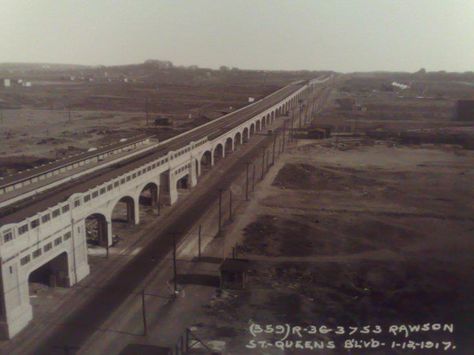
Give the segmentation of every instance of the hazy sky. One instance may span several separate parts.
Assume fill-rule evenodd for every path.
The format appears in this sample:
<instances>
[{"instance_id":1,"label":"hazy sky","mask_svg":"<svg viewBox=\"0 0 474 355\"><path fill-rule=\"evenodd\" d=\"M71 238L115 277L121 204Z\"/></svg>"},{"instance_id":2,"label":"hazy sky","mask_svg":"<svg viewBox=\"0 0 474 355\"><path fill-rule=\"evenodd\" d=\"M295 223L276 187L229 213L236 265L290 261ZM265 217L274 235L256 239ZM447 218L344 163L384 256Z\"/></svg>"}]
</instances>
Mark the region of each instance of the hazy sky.
<instances>
[{"instance_id":1,"label":"hazy sky","mask_svg":"<svg viewBox=\"0 0 474 355\"><path fill-rule=\"evenodd\" d=\"M110 65L142 62L148 58L170 60L177 65L196 65L216 68L222 65L251 69L329 69L341 71L397 70L414 71L424 66L428 70L464 71L474 70L474 0L220 0L88 0L0 0L0 62L37 62Z\"/></svg>"}]
</instances>

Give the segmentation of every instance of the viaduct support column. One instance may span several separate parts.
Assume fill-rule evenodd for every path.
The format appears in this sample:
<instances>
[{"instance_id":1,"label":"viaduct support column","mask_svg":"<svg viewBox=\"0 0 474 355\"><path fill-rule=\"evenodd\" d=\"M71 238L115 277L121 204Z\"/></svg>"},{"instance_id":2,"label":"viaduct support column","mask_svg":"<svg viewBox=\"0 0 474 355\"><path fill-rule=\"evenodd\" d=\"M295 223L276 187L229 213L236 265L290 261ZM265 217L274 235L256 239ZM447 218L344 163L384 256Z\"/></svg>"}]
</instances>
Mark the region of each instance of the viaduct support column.
<instances>
[{"instance_id":1,"label":"viaduct support column","mask_svg":"<svg viewBox=\"0 0 474 355\"><path fill-rule=\"evenodd\" d=\"M178 199L178 198L177 185L176 187L177 182L175 176L175 172L174 170L170 170L169 175L169 189L170 201L170 205L173 205Z\"/></svg>"},{"instance_id":2,"label":"viaduct support column","mask_svg":"<svg viewBox=\"0 0 474 355\"><path fill-rule=\"evenodd\" d=\"M132 214L133 222L135 225L139 224L140 220L139 207L139 194L133 201L133 206L129 209L133 211Z\"/></svg>"},{"instance_id":3,"label":"viaduct support column","mask_svg":"<svg viewBox=\"0 0 474 355\"><path fill-rule=\"evenodd\" d=\"M68 254L68 262L70 286L75 284L87 276L90 272L87 255L87 249L86 230L85 221L84 219L78 222L72 222L72 229L71 227L72 234L70 251ZM107 233L111 236L108 239L110 246L112 240L111 235L111 223L108 223L108 228L110 225L110 232Z\"/></svg>"},{"instance_id":4,"label":"viaduct support column","mask_svg":"<svg viewBox=\"0 0 474 355\"><path fill-rule=\"evenodd\" d=\"M14 263L8 263L8 266L2 266L1 271L1 290L0 305L2 309L0 319L0 337L4 339L10 339L23 329L33 317L32 307L29 300L28 275L25 271L21 269L18 258Z\"/></svg>"},{"instance_id":5,"label":"viaduct support column","mask_svg":"<svg viewBox=\"0 0 474 355\"><path fill-rule=\"evenodd\" d=\"M197 162L197 160L193 158L192 157L189 167L189 177L190 187L194 187L197 183L197 175L195 167Z\"/></svg>"}]
</instances>

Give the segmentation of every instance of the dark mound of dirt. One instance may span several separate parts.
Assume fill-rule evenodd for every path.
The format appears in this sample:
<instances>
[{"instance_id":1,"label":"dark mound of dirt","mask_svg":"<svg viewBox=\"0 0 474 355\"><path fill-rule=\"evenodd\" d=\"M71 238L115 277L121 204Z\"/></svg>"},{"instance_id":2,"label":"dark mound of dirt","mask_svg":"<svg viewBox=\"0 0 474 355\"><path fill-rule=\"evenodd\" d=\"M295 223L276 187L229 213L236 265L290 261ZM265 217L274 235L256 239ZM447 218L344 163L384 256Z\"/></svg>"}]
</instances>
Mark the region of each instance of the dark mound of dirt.
<instances>
[{"instance_id":1,"label":"dark mound of dirt","mask_svg":"<svg viewBox=\"0 0 474 355\"><path fill-rule=\"evenodd\" d=\"M315 176L318 168L308 164L286 164L278 173L272 185L277 186L282 188L297 189L313 189L315 186Z\"/></svg>"},{"instance_id":2,"label":"dark mound of dirt","mask_svg":"<svg viewBox=\"0 0 474 355\"><path fill-rule=\"evenodd\" d=\"M250 224L244 229L244 235L245 237L244 246L241 246L241 251L255 254L276 256L280 255L295 256L304 256L311 255L312 248L312 244L309 238L311 238L311 227L303 223L296 222L288 219L283 219L270 215L258 216L258 220Z\"/></svg>"},{"instance_id":3,"label":"dark mound of dirt","mask_svg":"<svg viewBox=\"0 0 474 355\"><path fill-rule=\"evenodd\" d=\"M357 176L363 172L353 169L342 169L334 167L322 167L318 168L309 164L300 163L298 164L286 164L278 173L272 184L273 185L285 189L316 190L339 190L344 187L360 189L369 186L374 186L378 181L365 177Z\"/></svg>"},{"instance_id":4,"label":"dark mound of dirt","mask_svg":"<svg viewBox=\"0 0 474 355\"><path fill-rule=\"evenodd\" d=\"M363 218L348 220L337 219L326 215L292 215L287 218L281 218L271 215L258 216L256 221L247 225L243 232L245 237L243 245L238 248L240 252L259 255L274 256L328 256L352 254L380 250L389 250L397 252L407 245L420 240L422 234L394 224Z\"/></svg>"}]
</instances>

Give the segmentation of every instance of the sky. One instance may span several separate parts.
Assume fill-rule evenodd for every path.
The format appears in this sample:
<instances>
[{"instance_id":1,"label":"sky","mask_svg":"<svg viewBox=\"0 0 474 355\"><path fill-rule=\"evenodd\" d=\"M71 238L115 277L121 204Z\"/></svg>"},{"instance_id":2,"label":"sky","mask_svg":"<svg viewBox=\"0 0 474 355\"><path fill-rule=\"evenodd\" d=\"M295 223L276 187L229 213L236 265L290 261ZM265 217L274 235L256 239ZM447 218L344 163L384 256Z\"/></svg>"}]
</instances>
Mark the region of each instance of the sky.
<instances>
[{"instance_id":1,"label":"sky","mask_svg":"<svg viewBox=\"0 0 474 355\"><path fill-rule=\"evenodd\" d=\"M101 65L114 65L140 63L148 59L170 60L176 65L195 65L214 69L222 65L244 69L290 70L332 70L343 72L385 70L390 71L415 71L421 68L431 71L474 71L474 0L186 0L0 0L0 62L29 62Z\"/></svg>"}]
</instances>

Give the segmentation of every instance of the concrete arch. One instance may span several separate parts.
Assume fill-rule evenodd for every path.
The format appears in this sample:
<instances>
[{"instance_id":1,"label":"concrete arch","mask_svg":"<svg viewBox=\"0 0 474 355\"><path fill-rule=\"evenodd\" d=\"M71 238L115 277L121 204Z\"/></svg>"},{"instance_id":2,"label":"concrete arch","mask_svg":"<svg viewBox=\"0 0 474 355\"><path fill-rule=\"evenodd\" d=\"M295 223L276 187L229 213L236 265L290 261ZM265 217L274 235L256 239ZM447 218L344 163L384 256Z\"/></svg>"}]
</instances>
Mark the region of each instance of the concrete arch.
<instances>
[{"instance_id":1,"label":"concrete arch","mask_svg":"<svg viewBox=\"0 0 474 355\"><path fill-rule=\"evenodd\" d=\"M95 212L90 214L84 218L85 222L86 238L87 244L101 246L106 247L108 240L110 244L112 230L110 221L105 214L99 212Z\"/></svg>"},{"instance_id":2,"label":"concrete arch","mask_svg":"<svg viewBox=\"0 0 474 355\"><path fill-rule=\"evenodd\" d=\"M271 123L273 123L275 119L275 115L276 111L272 111L271 114Z\"/></svg>"},{"instance_id":3,"label":"concrete arch","mask_svg":"<svg viewBox=\"0 0 474 355\"><path fill-rule=\"evenodd\" d=\"M139 190L138 203L147 206L156 207L157 203L158 203L159 191L159 186L157 183L153 182L149 182Z\"/></svg>"},{"instance_id":4,"label":"concrete arch","mask_svg":"<svg viewBox=\"0 0 474 355\"><path fill-rule=\"evenodd\" d=\"M232 136L228 137L227 137L225 142L224 145L225 155L227 155L233 152L234 150L234 140Z\"/></svg>"},{"instance_id":5,"label":"concrete arch","mask_svg":"<svg viewBox=\"0 0 474 355\"><path fill-rule=\"evenodd\" d=\"M70 254L65 250L58 252L43 260L40 266L34 268L27 273L26 278L30 284L33 283L41 283L50 286L71 287L71 280L68 278L69 274Z\"/></svg>"},{"instance_id":6,"label":"concrete arch","mask_svg":"<svg viewBox=\"0 0 474 355\"><path fill-rule=\"evenodd\" d=\"M234 147L238 145L244 144L243 143L243 136L241 132L237 132L234 137Z\"/></svg>"},{"instance_id":7,"label":"concrete arch","mask_svg":"<svg viewBox=\"0 0 474 355\"><path fill-rule=\"evenodd\" d=\"M198 176L199 176L206 173L211 169L214 163L212 151L208 150L205 150L200 157L197 162L198 168Z\"/></svg>"},{"instance_id":8,"label":"concrete arch","mask_svg":"<svg viewBox=\"0 0 474 355\"><path fill-rule=\"evenodd\" d=\"M250 126L249 131L249 137L250 137L255 134L255 125L253 122Z\"/></svg>"},{"instance_id":9,"label":"concrete arch","mask_svg":"<svg viewBox=\"0 0 474 355\"><path fill-rule=\"evenodd\" d=\"M189 189L191 185L190 182L190 178L189 174L187 174L180 177L180 178L176 180L176 189L178 190Z\"/></svg>"},{"instance_id":10,"label":"concrete arch","mask_svg":"<svg viewBox=\"0 0 474 355\"><path fill-rule=\"evenodd\" d=\"M244 127L244 129L242 131L242 142L244 143L248 142L249 138L250 130L249 132L249 127Z\"/></svg>"},{"instance_id":11,"label":"concrete arch","mask_svg":"<svg viewBox=\"0 0 474 355\"><path fill-rule=\"evenodd\" d=\"M224 147L222 143L218 143L214 148L212 153L213 165L219 161L220 159L225 157L225 152Z\"/></svg>"},{"instance_id":12,"label":"concrete arch","mask_svg":"<svg viewBox=\"0 0 474 355\"><path fill-rule=\"evenodd\" d=\"M261 125L260 120L257 120L255 124L256 133L257 131L258 133L261 129Z\"/></svg>"},{"instance_id":13,"label":"concrete arch","mask_svg":"<svg viewBox=\"0 0 474 355\"><path fill-rule=\"evenodd\" d=\"M269 113L266 117L266 126L270 125L270 121L271 113Z\"/></svg>"},{"instance_id":14,"label":"concrete arch","mask_svg":"<svg viewBox=\"0 0 474 355\"><path fill-rule=\"evenodd\" d=\"M113 206L110 211L111 221L114 222L124 222L130 224L139 224L139 207L137 202L132 196L128 195L124 195L119 198L117 198L111 206ZM125 205L125 214L122 207L122 210L115 210L121 203ZM113 215L115 211L115 216Z\"/></svg>"},{"instance_id":15,"label":"concrete arch","mask_svg":"<svg viewBox=\"0 0 474 355\"><path fill-rule=\"evenodd\" d=\"M267 124L266 126L266 120L264 115L261 119L261 127L262 129L266 128Z\"/></svg>"}]
</instances>

